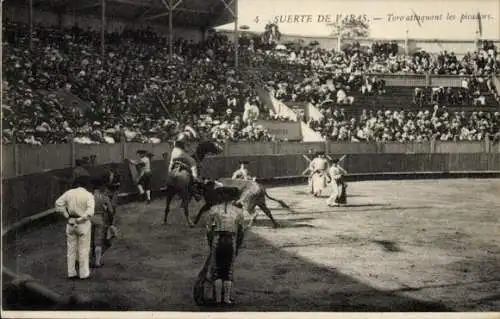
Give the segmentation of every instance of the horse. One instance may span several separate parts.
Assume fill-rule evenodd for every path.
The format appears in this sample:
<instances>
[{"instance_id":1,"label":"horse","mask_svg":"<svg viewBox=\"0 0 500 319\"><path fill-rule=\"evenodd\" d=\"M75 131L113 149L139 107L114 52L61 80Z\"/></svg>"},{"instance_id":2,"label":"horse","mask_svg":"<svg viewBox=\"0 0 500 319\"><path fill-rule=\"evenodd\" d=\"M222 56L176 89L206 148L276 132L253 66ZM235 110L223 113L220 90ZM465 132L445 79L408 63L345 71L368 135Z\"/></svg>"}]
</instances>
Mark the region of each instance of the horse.
<instances>
[{"instance_id":1,"label":"horse","mask_svg":"<svg viewBox=\"0 0 500 319\"><path fill-rule=\"evenodd\" d=\"M164 224L166 224L169 212L170 212L170 204L175 195L178 195L182 201L181 206L184 210L184 214L189 227L195 227L189 216L189 210L188 206L192 196L190 189L193 182L193 178L190 166L179 159L175 161L174 165L171 171L167 173L165 187L166 185L166 205L164 213ZM193 157L199 165L208 154L218 154L222 152L223 148L218 142L210 140L204 140L197 145L195 153ZM169 158L165 157L165 161L168 163Z\"/></svg>"},{"instance_id":2,"label":"horse","mask_svg":"<svg viewBox=\"0 0 500 319\"><path fill-rule=\"evenodd\" d=\"M266 198L278 202L282 208L290 210L291 208L284 202L278 199L271 197L267 192L264 186L252 180L245 180L226 178L222 178L217 181L226 187L239 189L240 193L240 201L242 208L250 214L251 219L247 227L250 227L257 218L257 214L254 209L258 206L273 223L274 228L279 228L279 223L274 218L266 203ZM204 182L203 193L205 201L205 205L201 207L195 220L195 225L198 223L202 215L212 207L217 201L212 194L215 187L215 182L210 180Z\"/></svg>"}]
</instances>

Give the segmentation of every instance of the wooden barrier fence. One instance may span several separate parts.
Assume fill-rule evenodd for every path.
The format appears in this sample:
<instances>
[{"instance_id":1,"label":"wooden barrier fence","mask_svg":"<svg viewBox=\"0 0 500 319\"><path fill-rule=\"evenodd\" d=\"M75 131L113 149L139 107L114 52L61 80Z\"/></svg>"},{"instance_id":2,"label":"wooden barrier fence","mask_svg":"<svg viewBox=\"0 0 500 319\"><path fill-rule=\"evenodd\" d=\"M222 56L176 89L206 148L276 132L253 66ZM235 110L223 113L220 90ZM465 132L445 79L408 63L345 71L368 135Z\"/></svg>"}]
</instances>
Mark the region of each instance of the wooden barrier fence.
<instances>
[{"instance_id":1,"label":"wooden barrier fence","mask_svg":"<svg viewBox=\"0 0 500 319\"><path fill-rule=\"evenodd\" d=\"M365 153L349 154L346 158L343 165L350 173L374 173L397 172L405 173L471 171L481 172L492 171L500 172L500 153L484 153L427 153L403 154ZM72 169L68 168L20 176L3 180L3 219L4 227L23 218L53 207L55 199L63 193L69 186ZM254 175L263 179L282 177L299 176L308 164L301 154L291 154L289 155L254 155L232 156L217 156L209 157L201 164L200 176L213 178L230 177L233 171L239 166L238 162L243 159L249 161L248 170ZM157 191L163 186L167 168L164 159L157 159L152 162L153 177L152 182L152 188ZM123 179L121 192L137 192L130 178L127 166L123 163L118 166ZM97 176L103 173L109 168L108 164L94 166L89 168L91 176ZM345 151L330 153L334 156L340 157Z\"/></svg>"},{"instance_id":2,"label":"wooden barrier fence","mask_svg":"<svg viewBox=\"0 0 500 319\"><path fill-rule=\"evenodd\" d=\"M125 159L135 158L137 149L145 149L156 155L155 159L161 159L163 153L170 153L172 147L170 143L152 144L130 143L108 144L95 144L91 145L70 143L72 144L52 144L40 146L35 146L23 144L2 145L2 173L3 179L32 174L45 171L69 168L73 166L75 159L96 154L96 164L122 163ZM419 154L424 153L428 154L453 153L500 153L500 144L493 144L488 141L477 141L471 142L467 141L455 142L433 141L425 143L398 143L394 142L380 143L325 142L248 142L244 141L235 143L228 143L220 156L273 155L289 155L306 154L312 151L322 150L329 153L348 154Z\"/></svg>"}]
</instances>

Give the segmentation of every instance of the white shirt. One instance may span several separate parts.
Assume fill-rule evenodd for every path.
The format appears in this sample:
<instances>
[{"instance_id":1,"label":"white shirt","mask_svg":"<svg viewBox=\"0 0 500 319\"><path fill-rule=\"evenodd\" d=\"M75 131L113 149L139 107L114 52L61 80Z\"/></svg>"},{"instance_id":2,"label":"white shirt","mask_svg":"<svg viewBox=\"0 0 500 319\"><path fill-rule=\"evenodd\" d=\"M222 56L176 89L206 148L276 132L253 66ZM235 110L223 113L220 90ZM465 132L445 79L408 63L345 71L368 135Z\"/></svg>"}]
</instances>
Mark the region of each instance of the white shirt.
<instances>
[{"instance_id":1,"label":"white shirt","mask_svg":"<svg viewBox=\"0 0 500 319\"><path fill-rule=\"evenodd\" d=\"M95 211L95 202L93 194L89 192L83 187L77 187L79 188L74 188L67 191L56 200L55 204L56 210L63 213L65 217L70 218L78 218L80 217L89 218L94 215Z\"/></svg>"},{"instance_id":2,"label":"white shirt","mask_svg":"<svg viewBox=\"0 0 500 319\"><path fill-rule=\"evenodd\" d=\"M138 161L143 164L142 170L142 174L147 173L151 173L150 159L147 156L139 158L141 159Z\"/></svg>"},{"instance_id":3,"label":"white shirt","mask_svg":"<svg viewBox=\"0 0 500 319\"><path fill-rule=\"evenodd\" d=\"M223 203L223 204L216 205L211 208L208 216L207 225L209 229L212 227L215 232L224 231L235 233L238 231L238 226L243 226L244 218L243 211L238 209L232 205Z\"/></svg>"},{"instance_id":4,"label":"white shirt","mask_svg":"<svg viewBox=\"0 0 500 319\"><path fill-rule=\"evenodd\" d=\"M329 172L330 176L335 180L338 179L343 175L347 174L347 173L342 167L338 166L332 166L331 168L330 166Z\"/></svg>"}]
</instances>

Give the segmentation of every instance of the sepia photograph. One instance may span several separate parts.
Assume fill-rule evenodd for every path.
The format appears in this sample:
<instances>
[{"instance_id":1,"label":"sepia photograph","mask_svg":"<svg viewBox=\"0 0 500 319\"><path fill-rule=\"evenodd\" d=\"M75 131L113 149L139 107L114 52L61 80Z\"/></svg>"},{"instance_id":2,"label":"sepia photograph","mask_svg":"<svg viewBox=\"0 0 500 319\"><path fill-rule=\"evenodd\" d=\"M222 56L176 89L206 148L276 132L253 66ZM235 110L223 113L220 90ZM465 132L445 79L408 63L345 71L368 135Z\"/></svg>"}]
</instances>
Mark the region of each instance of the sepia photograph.
<instances>
[{"instance_id":1,"label":"sepia photograph","mask_svg":"<svg viewBox=\"0 0 500 319\"><path fill-rule=\"evenodd\" d=\"M1 105L1 265L2 273L1 316L5 318L123 318L127 317L166 318L196 316L309 318L321 313L349 318L390 318L390 314L460 318L500 318L500 0L2 0Z\"/></svg>"}]
</instances>

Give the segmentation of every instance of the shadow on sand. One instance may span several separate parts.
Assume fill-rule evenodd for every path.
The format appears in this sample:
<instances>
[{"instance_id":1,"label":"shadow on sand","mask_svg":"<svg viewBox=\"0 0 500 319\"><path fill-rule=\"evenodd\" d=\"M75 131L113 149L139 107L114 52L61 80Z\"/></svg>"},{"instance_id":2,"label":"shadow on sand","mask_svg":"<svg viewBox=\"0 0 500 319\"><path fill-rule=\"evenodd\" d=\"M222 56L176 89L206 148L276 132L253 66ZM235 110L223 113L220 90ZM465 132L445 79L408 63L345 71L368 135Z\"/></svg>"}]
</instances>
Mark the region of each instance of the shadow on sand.
<instances>
[{"instance_id":1,"label":"shadow on sand","mask_svg":"<svg viewBox=\"0 0 500 319\"><path fill-rule=\"evenodd\" d=\"M82 293L93 299L94 303L78 308L86 310L180 311L214 311L214 309L197 307L192 300L192 290L198 271L202 266L208 252L204 229L200 227L192 229L187 228L181 212L176 208L171 212L171 227L160 227L162 201L151 203L144 212L138 212L137 204L128 204L122 212L118 223L122 236L105 256L104 267L93 271L93 278L89 281L69 283L66 279L64 223L49 225L18 236L4 251L4 261L12 268L34 276L46 286L66 295L75 292ZM271 243L250 232L246 237L243 247L235 262L235 298L237 304L227 311L321 311L325 312L350 311L362 312L451 311L444 304L413 299L401 293L381 291L331 268L320 266L276 247ZM312 219L304 218L289 221L285 228L306 227L300 225ZM76 309L69 306L60 306L59 309ZM268 221L264 220L258 222L267 225ZM8 310L8 304L3 309Z\"/></svg>"}]
</instances>

